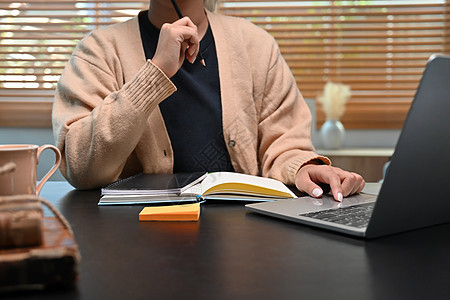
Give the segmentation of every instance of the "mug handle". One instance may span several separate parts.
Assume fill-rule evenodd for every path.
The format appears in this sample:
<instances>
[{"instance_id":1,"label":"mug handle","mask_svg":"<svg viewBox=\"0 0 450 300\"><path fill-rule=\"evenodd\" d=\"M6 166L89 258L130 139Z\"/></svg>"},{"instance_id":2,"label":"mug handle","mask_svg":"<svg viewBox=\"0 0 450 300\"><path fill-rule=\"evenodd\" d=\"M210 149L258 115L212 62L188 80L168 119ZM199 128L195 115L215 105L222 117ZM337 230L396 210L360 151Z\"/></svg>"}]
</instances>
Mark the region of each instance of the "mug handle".
<instances>
[{"instance_id":1,"label":"mug handle","mask_svg":"<svg viewBox=\"0 0 450 300\"><path fill-rule=\"evenodd\" d=\"M55 162L53 166L41 180L39 184L36 189L36 194L39 195L42 188L46 181L55 173L59 166L61 162L61 154L58 148L52 145L48 144L49 145L44 145L38 148L37 157L38 161L41 154L44 150L49 149L53 150L55 154Z\"/></svg>"}]
</instances>

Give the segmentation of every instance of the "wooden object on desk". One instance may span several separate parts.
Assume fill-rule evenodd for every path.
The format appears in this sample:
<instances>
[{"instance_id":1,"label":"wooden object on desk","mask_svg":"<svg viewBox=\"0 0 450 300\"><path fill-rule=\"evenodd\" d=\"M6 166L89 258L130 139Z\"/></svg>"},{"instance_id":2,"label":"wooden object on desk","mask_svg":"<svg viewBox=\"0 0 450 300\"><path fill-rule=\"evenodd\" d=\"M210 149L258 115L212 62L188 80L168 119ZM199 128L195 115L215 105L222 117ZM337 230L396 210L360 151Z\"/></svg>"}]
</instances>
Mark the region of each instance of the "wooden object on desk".
<instances>
[{"instance_id":1,"label":"wooden object on desk","mask_svg":"<svg viewBox=\"0 0 450 300\"><path fill-rule=\"evenodd\" d=\"M48 201L35 195L14 195L12 196L0 196L0 292L7 292L19 290L40 289L55 287L70 286L78 280L78 269L80 258L79 250L70 225L61 213ZM54 213L55 217L44 217L41 208L42 203Z\"/></svg>"},{"instance_id":2,"label":"wooden object on desk","mask_svg":"<svg viewBox=\"0 0 450 300\"><path fill-rule=\"evenodd\" d=\"M72 234L60 223L58 219L50 217L45 217L42 224L43 232L43 242L40 246L6 249L0 250L0 292L9 291L37 289L70 286L78 280L78 272L80 257L78 246L74 239Z\"/></svg>"},{"instance_id":3,"label":"wooden object on desk","mask_svg":"<svg viewBox=\"0 0 450 300\"><path fill-rule=\"evenodd\" d=\"M315 149L318 154L326 156L331 159L333 166L339 167L345 170L361 174L367 182L375 182L381 180L383 177L383 168L386 162L388 162L394 151L394 148L344 148L333 150L319 149Z\"/></svg>"},{"instance_id":4,"label":"wooden object on desk","mask_svg":"<svg viewBox=\"0 0 450 300\"><path fill-rule=\"evenodd\" d=\"M0 249L26 247L30 247L40 245L42 242L42 223L43 213L41 203L34 198L27 195L23 197L19 196L0 196Z\"/></svg>"}]
</instances>

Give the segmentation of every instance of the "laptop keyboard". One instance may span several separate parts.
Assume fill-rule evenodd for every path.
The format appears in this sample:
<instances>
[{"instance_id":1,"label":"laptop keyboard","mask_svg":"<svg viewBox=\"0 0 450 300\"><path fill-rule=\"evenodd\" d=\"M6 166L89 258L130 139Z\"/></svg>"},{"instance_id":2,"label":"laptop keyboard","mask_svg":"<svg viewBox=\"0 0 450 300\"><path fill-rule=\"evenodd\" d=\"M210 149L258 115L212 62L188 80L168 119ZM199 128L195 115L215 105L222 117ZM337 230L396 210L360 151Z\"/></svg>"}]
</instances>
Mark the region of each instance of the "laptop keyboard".
<instances>
[{"instance_id":1,"label":"laptop keyboard","mask_svg":"<svg viewBox=\"0 0 450 300\"><path fill-rule=\"evenodd\" d=\"M302 216L320 220L360 228L367 227L374 207L374 202L351 206L345 208L333 209L308 213L298 215Z\"/></svg>"}]
</instances>

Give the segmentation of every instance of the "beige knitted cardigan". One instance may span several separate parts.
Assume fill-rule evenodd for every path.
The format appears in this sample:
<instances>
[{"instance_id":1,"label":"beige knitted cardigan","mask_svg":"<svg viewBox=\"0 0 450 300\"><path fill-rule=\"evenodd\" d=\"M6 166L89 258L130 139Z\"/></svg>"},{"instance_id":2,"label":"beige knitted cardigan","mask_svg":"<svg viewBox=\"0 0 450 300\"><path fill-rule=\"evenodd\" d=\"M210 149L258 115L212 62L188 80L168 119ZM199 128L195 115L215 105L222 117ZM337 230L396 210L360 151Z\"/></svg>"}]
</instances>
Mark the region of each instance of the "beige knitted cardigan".
<instances>
[{"instance_id":1,"label":"beige knitted cardigan","mask_svg":"<svg viewBox=\"0 0 450 300\"><path fill-rule=\"evenodd\" d=\"M55 141L63 156L61 171L73 186L83 189L96 188L137 172L158 173L170 173L173 169L173 151L158 104L174 92L176 88L169 79L150 61L146 61L140 36L138 18L135 17L125 22L92 32L79 43L58 82L52 115ZM223 134L234 169L238 172L275 178L293 185L296 172L304 164L314 159L320 159L329 165L329 160L314 153L310 137L311 114L274 39L268 33L245 20L206 12L215 40L218 58L223 117Z\"/></svg>"}]
</instances>

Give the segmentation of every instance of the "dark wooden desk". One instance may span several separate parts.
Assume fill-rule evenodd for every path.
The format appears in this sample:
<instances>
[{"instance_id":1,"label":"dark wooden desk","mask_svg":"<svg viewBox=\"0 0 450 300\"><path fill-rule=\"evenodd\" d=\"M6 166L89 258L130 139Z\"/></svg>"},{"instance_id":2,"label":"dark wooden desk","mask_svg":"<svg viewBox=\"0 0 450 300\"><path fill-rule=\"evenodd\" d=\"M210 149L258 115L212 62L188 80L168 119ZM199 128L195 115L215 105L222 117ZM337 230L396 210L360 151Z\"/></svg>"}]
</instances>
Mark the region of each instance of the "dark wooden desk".
<instances>
[{"instance_id":1,"label":"dark wooden desk","mask_svg":"<svg viewBox=\"0 0 450 300\"><path fill-rule=\"evenodd\" d=\"M365 241L247 212L242 204L218 203L203 204L199 222L138 222L138 214L143 206L98 207L99 191L71 191L68 183L48 182L41 195L55 203L72 225L81 250L82 260L80 271L81 278L73 288L54 291L38 291L7 295L12 298L53 299L334 299L450 299L450 224L446 224L371 241Z\"/></svg>"}]
</instances>

